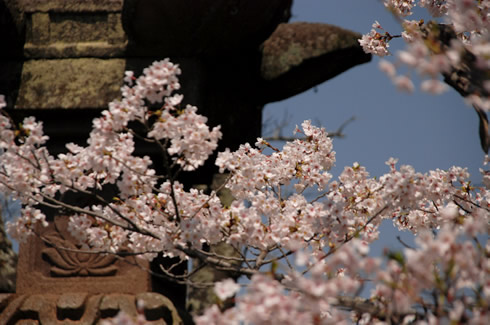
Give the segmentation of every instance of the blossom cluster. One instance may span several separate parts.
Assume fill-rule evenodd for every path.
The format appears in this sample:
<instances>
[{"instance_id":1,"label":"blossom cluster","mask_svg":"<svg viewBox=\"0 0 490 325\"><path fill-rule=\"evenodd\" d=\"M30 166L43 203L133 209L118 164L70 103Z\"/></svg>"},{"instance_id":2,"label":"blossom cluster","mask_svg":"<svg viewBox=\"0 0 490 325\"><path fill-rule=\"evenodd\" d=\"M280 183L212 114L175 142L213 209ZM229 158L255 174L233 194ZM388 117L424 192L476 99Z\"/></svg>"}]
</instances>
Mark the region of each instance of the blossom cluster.
<instances>
[{"instance_id":1,"label":"blossom cluster","mask_svg":"<svg viewBox=\"0 0 490 325\"><path fill-rule=\"evenodd\" d=\"M386 0L388 1L384 1L384 5L390 10L394 12L397 15L404 17L412 14L412 10L415 5L415 0Z\"/></svg>"},{"instance_id":2,"label":"blossom cluster","mask_svg":"<svg viewBox=\"0 0 490 325\"><path fill-rule=\"evenodd\" d=\"M7 227L13 237L23 240L47 224L42 207L56 208L70 219L68 229L84 249L117 254L128 249L151 260L160 251L166 255L200 259L202 263L251 277L246 292L236 298L234 307L224 310L215 305L195 319L198 324L256 324L285 323L325 324L357 322L361 323L427 321L437 320L454 322L470 320L476 323L488 323L490 294L488 254L490 246L480 243L481 235L488 235L490 216L490 188L487 173L482 171L486 188L477 189L472 186L466 169L457 167L420 174L407 164L397 168L397 159L391 158L387 161L388 173L373 178L359 162L345 168L335 181L329 171L336 162L332 142L325 130L306 121L294 131L301 136L278 149L259 137L255 145L245 144L235 151L219 152L215 163L220 171L228 175L225 185L235 200L229 205L224 205L216 193L186 188L175 179L180 171L193 170L202 165L217 145L220 135L219 126L211 129L194 106L180 107L183 97L177 94L179 67L166 60L153 63L138 79L128 71L121 101L110 102L108 110L95 120L86 146L67 144L67 152L54 157L48 152L41 122L28 117L16 128L6 114L0 114L0 190L23 203L22 216ZM418 247L386 254L387 261L368 256L369 244L378 238L382 220L391 220L398 228L416 233ZM139 157L134 154L136 137L159 148L165 167L162 174L157 174L150 157ZM238 291L238 284L229 279L215 284L218 301L228 299ZM203 244L229 243L241 257L220 256L203 249ZM63 200L63 194L70 192L90 198L93 203L82 205ZM370 299L362 299L357 296L367 282L374 284ZM117 194L108 200L106 191ZM318 195L306 195L307 190ZM131 324L130 318L120 317Z\"/></svg>"},{"instance_id":3,"label":"blossom cluster","mask_svg":"<svg viewBox=\"0 0 490 325\"><path fill-rule=\"evenodd\" d=\"M389 45L389 41L393 38L388 32L383 32L384 30L377 20L372 24L372 28L369 34L363 35L359 42L363 49L367 53L371 53L382 57L390 54L388 49ZM381 32L376 31L380 30Z\"/></svg>"},{"instance_id":4,"label":"blossom cluster","mask_svg":"<svg viewBox=\"0 0 490 325\"><path fill-rule=\"evenodd\" d=\"M399 35L393 35L384 30L378 22L374 22L372 31L364 36L359 41L365 52L374 54L383 57L389 54L388 47L391 40L396 37L402 37L406 43L406 49L397 53L397 60L395 64L384 60L380 62L380 67L392 80L399 89L410 92L414 91L414 86L408 75L397 75L396 66L405 65L414 70L424 79L421 85L421 90L435 94L439 94L447 90L448 86L440 81L440 75L444 76L457 90L465 96L468 102L486 111L490 111L490 83L488 79L488 72L490 65L488 58L490 54L489 46L490 36L490 1L452 0L384 0L384 4L402 22L403 32ZM413 14L413 8L417 5L426 9L433 18L443 17L442 23L438 20L433 20L426 22L422 20L408 20L404 18Z\"/></svg>"},{"instance_id":5,"label":"blossom cluster","mask_svg":"<svg viewBox=\"0 0 490 325\"><path fill-rule=\"evenodd\" d=\"M490 248L488 244L484 247L473 245L466 237L488 228L488 217L476 216L471 220L466 220L462 227L447 224L441 228L437 235L426 229L416 237L417 247L408 247L402 252L389 252L386 259L367 257L367 246L360 240L353 240L342 247L328 259L320 259L310 251L306 263L311 269L311 275L306 277L297 272L291 272L282 283L263 273L253 276L245 294L237 296L235 307L223 311L216 305L208 309L203 315L196 318L196 324L269 324L278 320L283 324L297 324L298 320L306 324L348 324L354 322L361 324L386 324L387 320L393 323L408 324L429 324L452 323L487 324L490 319L488 312L490 289L487 278L490 270L486 256ZM366 283L371 283L372 288L369 292L369 299L360 299L357 295ZM305 265L300 263L297 258L297 268ZM353 310L347 314L342 309Z\"/></svg>"},{"instance_id":6,"label":"blossom cluster","mask_svg":"<svg viewBox=\"0 0 490 325\"><path fill-rule=\"evenodd\" d=\"M292 269L284 265L286 277L280 282L271 275L258 274L253 276L245 294L236 297L236 307L222 311L215 305L196 320L198 324L266 324L277 321L286 324L295 324L299 320L308 324L348 323L353 320L363 323L377 323L388 315L393 322L410 322L419 317L423 320L457 321L470 319L476 323L485 323L489 317L485 309L489 302L490 284L487 280L490 269L485 257L489 247L482 249L465 239L488 233L490 195L484 188L477 194L471 186L467 169L452 166L448 171L436 170L422 175L406 164L396 169L397 159L392 158L387 161L390 172L378 178L371 178L365 168L356 163L350 167L345 167L338 181L331 181L327 170L335 163L331 143L323 130L314 127L307 121L302 124L306 138L288 143L281 152L259 137L256 149L246 144L234 153L225 152L218 155L217 165L233 174L227 186L237 200L231 209L234 220L230 228L229 242L253 247L259 251L272 252L279 246L304 257ZM411 231L419 236L417 250L407 248L400 259L390 258L384 269L381 259L368 257L369 243L378 238L378 227L382 219L391 219L398 228ZM422 316L415 311L433 303L424 296L435 293L447 297L449 306ZM370 278L374 287L370 301L356 304L356 295L363 286L364 278ZM323 201L307 200L301 192L308 187L315 187L322 192ZM286 197L282 193L286 184L292 184L297 193ZM342 312L338 307L351 307L355 310L352 314ZM307 277L297 271L306 266L310 271ZM449 284L447 290L438 287L441 279ZM262 147L270 147L273 154L264 154ZM474 296L465 296L468 289L479 293ZM422 271L427 282L419 281ZM324 177L330 181L327 188L323 182ZM226 292L220 284L217 290ZM303 150L294 150L298 144ZM323 154L314 155L323 148ZM305 180L303 170L308 172ZM468 255L473 260L467 263Z\"/></svg>"},{"instance_id":7,"label":"blossom cluster","mask_svg":"<svg viewBox=\"0 0 490 325\"><path fill-rule=\"evenodd\" d=\"M206 123L206 118L196 113L198 109L192 106L180 107L182 96L172 93L181 87L177 79L181 69L167 59L154 63L144 70L142 76L135 78L129 71L126 75L127 85L122 87L122 99L111 102L100 118L95 119L86 147L71 143L66 145L67 152L54 157L50 155L45 146L48 137L43 134L42 124L31 117L25 119L16 130L7 115L0 114L0 148L4 151L0 156L0 191L22 201L25 207L22 212L23 218L8 225L10 233L16 238L23 240L33 231L38 223L45 223L45 217L41 210L31 208L37 206L45 206L78 211L71 217L73 234L83 242L99 248L117 252L123 244L136 248L141 246L143 242L134 242L129 230L154 236L143 236L147 242L142 249L153 252L166 248L167 243L164 239L156 248L151 238L170 238L169 241L180 240L180 231L171 232L165 223L174 224L175 212L168 213L168 209L174 209L172 199L182 195L181 204L189 209L189 215L183 215L182 220L198 215L200 205L207 200L212 205L214 199L201 198L198 193L181 194L182 188L179 184L159 183L159 177L151 167L153 161L148 157L134 156L135 137L142 138L160 148L164 159L174 163L167 170L168 175L177 169L193 170L202 164L215 149L221 134L218 126L210 130ZM99 203L91 206L76 207L59 199L59 195L68 192L82 193ZM118 196L110 200L103 198L103 192L108 186L117 187ZM129 127L130 122L140 124L137 132ZM157 228L166 236L158 236L153 233ZM162 106L152 107L157 102L163 102Z\"/></svg>"}]
</instances>

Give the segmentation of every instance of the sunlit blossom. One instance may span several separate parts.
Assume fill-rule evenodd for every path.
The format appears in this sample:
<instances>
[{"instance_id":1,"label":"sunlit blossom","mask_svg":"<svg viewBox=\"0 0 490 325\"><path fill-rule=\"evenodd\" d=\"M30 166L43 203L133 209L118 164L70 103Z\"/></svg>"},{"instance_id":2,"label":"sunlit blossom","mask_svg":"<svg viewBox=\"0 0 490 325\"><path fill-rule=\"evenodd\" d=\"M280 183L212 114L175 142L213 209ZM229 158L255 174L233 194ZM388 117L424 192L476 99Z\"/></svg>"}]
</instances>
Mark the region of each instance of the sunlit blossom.
<instances>
[{"instance_id":1,"label":"sunlit blossom","mask_svg":"<svg viewBox=\"0 0 490 325\"><path fill-rule=\"evenodd\" d=\"M67 144L67 152L54 157L48 151L41 123L29 117L15 127L4 114L0 114L0 149L0 191L23 203L22 217L7 224L8 233L24 242L37 228L48 225L40 207L58 205L70 213L67 231L85 248L112 254L129 250L151 260L160 252L167 256L187 259L200 255L204 262L217 267L240 265L235 271L251 278L245 289L234 300L234 306L222 312L215 304L194 320L198 324L328 324L381 321L379 315L389 315L394 324L416 320L445 323L466 320L475 323L488 323L487 301L490 290L487 255L489 247L479 242L482 234L488 236L490 190L490 177L487 171L481 170L485 188L477 189L470 183L468 169L457 167L420 173L408 165L397 166L398 159L388 158L386 174L373 177L359 161L345 167L335 181L330 171L337 160L332 141L325 130L307 121L296 127L297 139L286 143L280 150L259 137L254 145L244 144L234 151L227 149L217 154L215 163L221 172L228 174L224 187L234 199L230 204L223 204L216 193L186 187L175 180L173 172L194 170L204 163L215 149L221 134L218 127L210 129L195 106L180 107L182 97L172 92L180 87L178 81L179 67L166 60L153 63L138 79L128 72L122 100L113 102L95 121L86 146ZM370 244L378 239L380 226L383 220L390 220L398 229L409 231L416 235L416 247L408 247L398 252L386 251L385 259L369 257ZM166 175L157 175L150 157L135 155L135 137L141 137L156 145L170 165ZM92 205L72 205L60 199L67 190L82 195L102 190L109 185L116 194L109 201L101 197ZM406 53L404 62L433 62L436 70L442 70L449 61L438 57L426 58L424 50L415 44ZM238 293L239 285L231 278L214 284L215 293L222 302ZM242 254L242 258L215 255L203 247L226 242ZM382 63L382 68L402 88L414 90L409 78L397 74L392 63ZM448 304L449 308L435 308L429 301L421 308L421 297L430 297L427 292ZM439 92L442 87L439 80L428 79L421 84L428 91ZM368 301L357 297L367 280L374 285ZM131 324L143 321L143 317L131 318L121 313L113 321ZM146 132L129 132L135 122L146 128ZM162 104L156 109L147 108L154 101ZM314 199L303 193L311 189ZM291 194L289 184L296 190Z\"/></svg>"}]
</instances>

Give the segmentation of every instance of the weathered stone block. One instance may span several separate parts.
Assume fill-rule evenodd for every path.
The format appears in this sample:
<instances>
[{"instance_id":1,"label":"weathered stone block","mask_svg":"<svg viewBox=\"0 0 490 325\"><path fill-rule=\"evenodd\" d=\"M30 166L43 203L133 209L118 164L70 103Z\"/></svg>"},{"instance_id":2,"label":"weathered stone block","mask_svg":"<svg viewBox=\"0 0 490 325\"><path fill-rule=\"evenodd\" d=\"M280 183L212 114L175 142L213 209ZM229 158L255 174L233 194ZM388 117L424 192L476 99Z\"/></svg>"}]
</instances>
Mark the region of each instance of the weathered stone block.
<instances>
[{"instance_id":1,"label":"weathered stone block","mask_svg":"<svg viewBox=\"0 0 490 325\"><path fill-rule=\"evenodd\" d=\"M77 13L50 13L50 30L51 41L56 42L87 42L107 39L108 21L108 16L104 13L91 13L90 15Z\"/></svg>"},{"instance_id":2,"label":"weathered stone block","mask_svg":"<svg viewBox=\"0 0 490 325\"><path fill-rule=\"evenodd\" d=\"M65 293L59 297L57 303L57 307L61 309L77 309L82 308L88 295L87 293Z\"/></svg>"},{"instance_id":3,"label":"weathered stone block","mask_svg":"<svg viewBox=\"0 0 490 325\"><path fill-rule=\"evenodd\" d=\"M59 295L53 294L15 295L4 310L0 310L0 324L9 324L24 325L31 324L35 325L42 324L70 324L87 325L100 324L103 320L112 318L121 311L134 317L140 312L145 316L146 320L145 324L162 325L182 325L183 321L177 312L174 305L165 297L155 293L150 292L136 295L115 293L111 294L99 294L71 293ZM137 310L136 301L142 301L142 310Z\"/></svg>"},{"instance_id":4,"label":"weathered stone block","mask_svg":"<svg viewBox=\"0 0 490 325\"><path fill-rule=\"evenodd\" d=\"M125 51L126 43L121 43L113 44L106 42L93 42L71 43L59 43L53 43L46 45L38 45L30 43L25 44L24 49L24 55L27 57L41 59L48 58L68 58L72 57L74 58L81 57L104 58L120 57Z\"/></svg>"},{"instance_id":5,"label":"weathered stone block","mask_svg":"<svg viewBox=\"0 0 490 325\"><path fill-rule=\"evenodd\" d=\"M100 310L102 314L102 317L112 317L116 316L119 310L124 310L129 316L135 317L137 314L135 297L131 295L115 294L110 294L103 297L100 304Z\"/></svg>"},{"instance_id":6,"label":"weathered stone block","mask_svg":"<svg viewBox=\"0 0 490 325\"><path fill-rule=\"evenodd\" d=\"M32 236L26 242L21 244L17 272L17 294L63 294L71 292L76 293L89 293L93 294L113 292L135 294L151 291L150 275L147 271L149 262L135 257L118 258L109 254L77 253L79 248L74 239L67 230L67 218L59 216L46 228L39 229L40 237ZM57 302L67 305L76 305L76 299L82 299L78 297L62 296L64 300Z\"/></svg>"},{"instance_id":7,"label":"weathered stone block","mask_svg":"<svg viewBox=\"0 0 490 325\"><path fill-rule=\"evenodd\" d=\"M50 42L50 18L48 13L33 13L28 21L27 34L27 40L35 44L42 44Z\"/></svg>"},{"instance_id":8,"label":"weathered stone block","mask_svg":"<svg viewBox=\"0 0 490 325\"><path fill-rule=\"evenodd\" d=\"M48 12L50 11L55 12L59 11L84 12L111 11L118 11L122 10L124 0L52 0L48 1L44 0L18 0L21 4L21 6L25 12Z\"/></svg>"},{"instance_id":9,"label":"weathered stone block","mask_svg":"<svg viewBox=\"0 0 490 325\"><path fill-rule=\"evenodd\" d=\"M308 60L338 51L353 48L359 48L358 40L361 36L360 34L331 25L326 24L298 22L296 23L280 24L268 40L264 43L262 61L261 74L264 79L269 80L275 79ZM349 62L351 64L358 62Z\"/></svg>"},{"instance_id":10,"label":"weathered stone block","mask_svg":"<svg viewBox=\"0 0 490 325\"><path fill-rule=\"evenodd\" d=\"M149 292L144 293L136 295L136 301L142 301L144 308L145 316L147 320L157 320L162 318L166 320L166 324L177 324L181 321L176 309L171 301L166 297L157 293Z\"/></svg>"},{"instance_id":11,"label":"weathered stone block","mask_svg":"<svg viewBox=\"0 0 490 325\"><path fill-rule=\"evenodd\" d=\"M82 58L78 59L46 60L32 60L24 63L21 76L21 84L17 101L15 107L20 109L25 108L52 109L61 108L65 109L74 108L105 108L110 101L119 96L125 69L125 60L121 59L106 60L91 58Z\"/></svg>"},{"instance_id":12,"label":"weathered stone block","mask_svg":"<svg viewBox=\"0 0 490 325\"><path fill-rule=\"evenodd\" d=\"M119 13L109 13L107 16L107 41L112 44L118 44L125 43L127 39L125 32L122 25L121 14Z\"/></svg>"},{"instance_id":13,"label":"weathered stone block","mask_svg":"<svg viewBox=\"0 0 490 325\"><path fill-rule=\"evenodd\" d=\"M123 28L121 15L122 6L107 6L105 2L95 1L82 2L78 1L50 1L38 2L34 1L24 4L24 9L26 13L26 40L24 46L24 56L30 58L52 58L105 57L123 56L127 43L127 38Z\"/></svg>"}]
</instances>

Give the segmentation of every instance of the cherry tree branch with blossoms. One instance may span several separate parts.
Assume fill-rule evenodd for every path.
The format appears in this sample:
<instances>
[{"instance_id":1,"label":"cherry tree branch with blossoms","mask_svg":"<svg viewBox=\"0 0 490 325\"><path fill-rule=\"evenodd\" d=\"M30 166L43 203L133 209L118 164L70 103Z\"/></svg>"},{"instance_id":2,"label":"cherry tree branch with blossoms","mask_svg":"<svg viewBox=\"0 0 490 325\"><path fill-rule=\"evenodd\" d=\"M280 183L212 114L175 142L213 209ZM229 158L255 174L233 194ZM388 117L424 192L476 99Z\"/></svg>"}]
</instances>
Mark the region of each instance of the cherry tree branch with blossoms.
<instances>
[{"instance_id":1,"label":"cherry tree branch with blossoms","mask_svg":"<svg viewBox=\"0 0 490 325\"><path fill-rule=\"evenodd\" d=\"M306 121L294 131L303 137L286 143L281 150L260 137L254 145L244 144L235 151L219 152L215 163L220 171L229 175L224 185L235 198L229 206L222 203L215 192L208 194L196 189L187 189L177 179L178 173L195 170L203 164L216 147L221 134L218 127L210 128L194 106L181 106L182 96L174 93L180 87L178 82L179 68L168 60L152 63L139 78L127 71L121 99L111 102L100 118L95 119L86 147L67 143L67 152L54 157L47 150L41 123L29 116L17 128L3 110L0 116L0 191L22 202L22 217L6 226L9 232L17 240L24 240L47 224L44 207L54 208L69 219L69 231L79 242L82 251L119 255L136 254L151 260L159 252L171 257L194 258L209 266L249 278L245 294L236 297L231 308L226 309L224 302L237 292L239 285L231 278L215 284L218 303L194 319L197 324L324 324L357 322L362 323L432 323L440 321L487 323L490 289L488 257L490 246L481 242L479 235L488 235L490 208L490 175L482 170L486 188L473 188L466 169L458 167L421 174L405 164L396 169L397 159L390 158L387 163L389 171L380 177L373 177L358 163L346 167L335 181L329 171L336 162L332 142L325 130ZM379 226L384 219L392 220L396 227L416 233L418 248L387 254L384 266L382 258L368 257L369 244L379 237ZM134 156L135 137L157 147L164 160L163 174L158 176L151 158ZM233 256L223 256L205 250L204 245L228 243L240 254ZM163 275L181 283L192 285L191 272L173 276L171 267L162 270ZM70 193L91 198L93 203L85 206L66 200ZM370 298L360 298L359 294L368 282L374 286ZM317 197L309 198L304 194L308 188L318 191ZM118 194L109 198L104 192L109 188ZM295 193L286 196L287 188L293 188ZM0 106L4 106L4 99L0 96Z\"/></svg>"},{"instance_id":2,"label":"cherry tree branch with blossoms","mask_svg":"<svg viewBox=\"0 0 490 325\"><path fill-rule=\"evenodd\" d=\"M388 49L390 40L401 37L406 43L406 50L396 52L396 62L392 63L386 60L380 61L380 67L392 80L395 85L402 91L413 92L415 87L409 75L397 73L397 68L403 65L407 66L410 71L414 69L423 80L420 87L423 91L435 94L440 94L447 91L449 85L465 98L468 103L474 107L480 119L480 140L483 151L487 154L490 147L490 136L486 112L490 111L490 0L383 0L385 7L390 10L400 23L403 29L401 35L392 35L382 27L380 23L376 21L372 26L370 33L363 36L359 41L365 52L370 53L383 57L391 54ZM413 10L417 5L426 9L433 19L427 22L423 20L408 20L407 17L412 16ZM439 79L442 75L444 82Z\"/></svg>"}]
</instances>

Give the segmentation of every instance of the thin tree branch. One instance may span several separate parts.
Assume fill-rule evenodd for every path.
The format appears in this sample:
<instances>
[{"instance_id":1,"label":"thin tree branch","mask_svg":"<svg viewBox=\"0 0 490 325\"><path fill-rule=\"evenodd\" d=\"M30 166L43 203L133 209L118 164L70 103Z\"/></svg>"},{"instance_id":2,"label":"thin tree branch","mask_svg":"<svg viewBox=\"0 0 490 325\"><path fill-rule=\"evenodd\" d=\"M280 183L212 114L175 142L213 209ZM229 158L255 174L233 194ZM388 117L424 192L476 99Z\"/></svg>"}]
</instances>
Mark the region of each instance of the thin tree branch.
<instances>
[{"instance_id":1,"label":"thin tree branch","mask_svg":"<svg viewBox=\"0 0 490 325\"><path fill-rule=\"evenodd\" d=\"M353 116L349 118L349 119L342 123L336 131L330 132L327 131L328 137L344 138L346 136L343 132L343 131L347 125L354 121L357 117ZM269 141L285 141L289 142L300 139L301 138L293 137L289 137L283 136L280 132L276 132L274 135L267 137L264 138L264 140Z\"/></svg>"}]
</instances>

